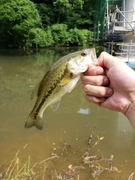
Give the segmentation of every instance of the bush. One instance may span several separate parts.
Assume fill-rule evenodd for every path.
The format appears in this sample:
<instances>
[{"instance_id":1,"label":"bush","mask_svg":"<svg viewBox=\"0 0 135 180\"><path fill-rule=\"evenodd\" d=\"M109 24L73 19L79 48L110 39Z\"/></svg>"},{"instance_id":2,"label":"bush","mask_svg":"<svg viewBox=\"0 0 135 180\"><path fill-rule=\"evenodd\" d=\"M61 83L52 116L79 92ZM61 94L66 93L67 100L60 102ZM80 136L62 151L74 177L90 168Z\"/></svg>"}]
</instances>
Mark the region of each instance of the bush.
<instances>
[{"instance_id":1,"label":"bush","mask_svg":"<svg viewBox=\"0 0 135 180\"><path fill-rule=\"evenodd\" d=\"M51 31L53 39L55 44L53 45L62 46L66 46L67 45L68 35L69 37L68 29L66 24L55 24L51 26Z\"/></svg>"},{"instance_id":2,"label":"bush","mask_svg":"<svg viewBox=\"0 0 135 180\"><path fill-rule=\"evenodd\" d=\"M31 29L37 28L41 27L41 20L35 5L34 3L28 0L1 0L0 3L0 25L1 23L0 34L1 36L4 41L4 43L8 48L9 46L24 47L30 40L30 33Z\"/></svg>"},{"instance_id":3,"label":"bush","mask_svg":"<svg viewBox=\"0 0 135 180\"><path fill-rule=\"evenodd\" d=\"M84 46L88 44L89 43L93 36L93 32L90 31L86 29L82 30L75 28L74 29L70 29L69 33L69 37L68 40L70 45L75 45Z\"/></svg>"},{"instance_id":4,"label":"bush","mask_svg":"<svg viewBox=\"0 0 135 180\"><path fill-rule=\"evenodd\" d=\"M34 28L30 30L29 35L29 40L27 42L27 46L30 47L37 47L35 48L39 47L52 46L54 42L51 34L51 31L47 30L49 31L46 31L40 28Z\"/></svg>"}]
</instances>

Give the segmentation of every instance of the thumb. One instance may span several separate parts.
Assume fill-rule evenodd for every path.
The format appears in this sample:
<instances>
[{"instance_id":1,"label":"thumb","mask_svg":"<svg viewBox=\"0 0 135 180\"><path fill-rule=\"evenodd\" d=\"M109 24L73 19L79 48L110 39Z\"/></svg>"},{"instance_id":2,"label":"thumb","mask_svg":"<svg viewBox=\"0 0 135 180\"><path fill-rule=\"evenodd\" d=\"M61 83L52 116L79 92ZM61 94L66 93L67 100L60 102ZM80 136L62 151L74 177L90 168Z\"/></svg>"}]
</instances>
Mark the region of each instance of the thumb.
<instances>
[{"instance_id":1,"label":"thumb","mask_svg":"<svg viewBox=\"0 0 135 180\"><path fill-rule=\"evenodd\" d=\"M98 60L99 66L109 69L113 66L117 66L120 62L120 65L122 63L123 64L122 60L121 62L120 59L117 58L111 55L106 52L102 52L98 58Z\"/></svg>"}]
</instances>

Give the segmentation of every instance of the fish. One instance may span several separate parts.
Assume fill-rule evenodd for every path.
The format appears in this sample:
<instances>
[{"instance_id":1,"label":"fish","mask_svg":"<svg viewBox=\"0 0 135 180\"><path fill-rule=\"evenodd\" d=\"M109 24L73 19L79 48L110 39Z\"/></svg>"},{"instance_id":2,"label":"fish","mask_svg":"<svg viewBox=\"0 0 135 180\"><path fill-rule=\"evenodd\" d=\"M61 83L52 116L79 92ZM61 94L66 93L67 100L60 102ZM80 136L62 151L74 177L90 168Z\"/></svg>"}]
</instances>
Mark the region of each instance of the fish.
<instances>
[{"instance_id":1,"label":"fish","mask_svg":"<svg viewBox=\"0 0 135 180\"><path fill-rule=\"evenodd\" d=\"M95 48L90 48L92 49L85 49L71 53L62 57L52 65L48 71L46 73L41 81L37 85L32 93L31 98L32 99L36 96L37 96L37 100L25 123L25 128L30 128L35 125L37 129L42 130L43 128L43 114L45 110L50 105L55 112L58 108L60 104L61 98L67 93L71 92L74 88L79 80L82 73L83 73L90 67L97 65L97 59L96 55Z\"/></svg>"}]
</instances>

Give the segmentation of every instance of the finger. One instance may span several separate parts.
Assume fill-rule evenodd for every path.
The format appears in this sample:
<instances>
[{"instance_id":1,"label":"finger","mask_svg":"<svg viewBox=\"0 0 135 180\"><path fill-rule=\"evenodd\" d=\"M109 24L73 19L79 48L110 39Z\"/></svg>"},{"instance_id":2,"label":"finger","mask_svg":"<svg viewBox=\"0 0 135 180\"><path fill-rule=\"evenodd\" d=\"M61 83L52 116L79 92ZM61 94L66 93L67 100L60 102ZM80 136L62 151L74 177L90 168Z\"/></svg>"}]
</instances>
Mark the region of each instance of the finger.
<instances>
[{"instance_id":1,"label":"finger","mask_svg":"<svg viewBox=\"0 0 135 180\"><path fill-rule=\"evenodd\" d=\"M85 95L85 97L87 101L92 103L99 104L105 101L107 99L102 97L103 98L101 98L93 96L87 95Z\"/></svg>"},{"instance_id":2,"label":"finger","mask_svg":"<svg viewBox=\"0 0 135 180\"><path fill-rule=\"evenodd\" d=\"M84 90L87 95L99 97L108 97L112 95L113 94L113 90L109 87L99 86L88 85L88 84L84 86Z\"/></svg>"},{"instance_id":3,"label":"finger","mask_svg":"<svg viewBox=\"0 0 135 180\"><path fill-rule=\"evenodd\" d=\"M98 75L100 76L83 76L82 78L82 82L84 85L88 84L98 86L105 85L109 84L109 80L106 76L102 76Z\"/></svg>"},{"instance_id":4,"label":"finger","mask_svg":"<svg viewBox=\"0 0 135 180\"><path fill-rule=\"evenodd\" d=\"M96 66L88 68L86 72L84 72L84 76L85 75L93 76L92 75L94 76L99 75L103 75L104 73L104 69L102 67L98 66Z\"/></svg>"},{"instance_id":5,"label":"finger","mask_svg":"<svg viewBox=\"0 0 135 180\"><path fill-rule=\"evenodd\" d=\"M119 60L118 58L111 55L106 52L102 52L98 58L98 62L101 67L106 67L104 68L109 69L114 66L123 65L124 64L121 60L120 62L120 58Z\"/></svg>"}]
</instances>

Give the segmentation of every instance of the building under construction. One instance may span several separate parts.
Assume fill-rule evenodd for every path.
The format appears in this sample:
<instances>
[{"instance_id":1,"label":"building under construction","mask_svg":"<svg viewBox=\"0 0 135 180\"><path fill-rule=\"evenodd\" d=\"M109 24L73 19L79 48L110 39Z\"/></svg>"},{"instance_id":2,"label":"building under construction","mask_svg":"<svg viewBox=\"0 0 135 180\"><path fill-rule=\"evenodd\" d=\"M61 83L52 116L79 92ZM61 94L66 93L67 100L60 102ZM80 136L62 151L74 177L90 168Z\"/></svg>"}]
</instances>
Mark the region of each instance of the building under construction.
<instances>
[{"instance_id":1,"label":"building under construction","mask_svg":"<svg viewBox=\"0 0 135 180\"><path fill-rule=\"evenodd\" d=\"M95 15L94 40L96 41L100 41L104 42L105 50L111 54L123 57L129 60L129 58L132 59L135 55L135 1L133 0L97 0L96 3Z\"/></svg>"}]
</instances>

